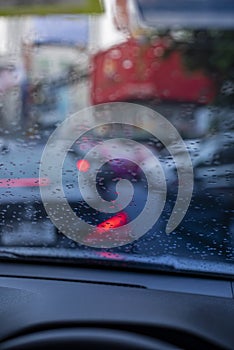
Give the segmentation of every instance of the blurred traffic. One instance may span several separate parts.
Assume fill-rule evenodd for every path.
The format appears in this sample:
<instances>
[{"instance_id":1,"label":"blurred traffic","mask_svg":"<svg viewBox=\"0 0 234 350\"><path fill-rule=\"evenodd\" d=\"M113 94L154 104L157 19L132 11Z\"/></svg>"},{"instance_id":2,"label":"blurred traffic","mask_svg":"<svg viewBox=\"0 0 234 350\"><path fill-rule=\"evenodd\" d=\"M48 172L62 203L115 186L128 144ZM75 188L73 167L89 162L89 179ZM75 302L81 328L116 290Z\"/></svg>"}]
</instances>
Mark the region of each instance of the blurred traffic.
<instances>
[{"instance_id":1,"label":"blurred traffic","mask_svg":"<svg viewBox=\"0 0 234 350\"><path fill-rule=\"evenodd\" d=\"M66 198L79 217L93 225L93 232L85 233L87 242L91 242L108 233L108 229L123 226L133 220L144 209L148 189L145 175L137 164L144 161L149 170L152 165L150 159L136 147L131 149L131 162L125 159L126 147L121 138L128 138L144 145L161 163L167 183L167 203L159 220L146 235L135 242L113 251L136 254L144 256L171 255L211 260L233 261L234 227L232 216L234 197L233 156L234 152L234 55L233 28L220 24L215 34L203 24L181 27L174 25L170 27L167 21L159 25L145 22L135 1L105 0L105 13L98 16L55 16L0 19L2 42L0 46L0 192L0 246L59 247L89 249L70 240L57 230L47 216L40 198L40 186L56 186L52 178L39 178L39 166L44 147L53 130L69 116L89 106L111 102L128 102L145 106L163 115L173 124L183 139L190 155L194 170L194 191L189 209L184 219L175 231L169 235L165 233L166 224L174 205L178 188L178 171L172 156L161 142L149 133L132 126L124 128L117 124L91 130L73 144L65 160L63 168L63 185ZM89 163L84 158L88 151L102 142L118 137L111 161L106 162L98 172L96 180L97 190L103 198L111 203L116 197L116 183L123 178L129 180L134 188L134 195L129 205L119 213L111 214L100 213L86 204L81 194L77 181L78 173L97 168L95 156ZM87 195L92 198L92 191L87 178ZM92 127L93 118L91 114L86 126ZM63 134L60 139L69 139L69 134ZM102 158L109 152L109 148L103 151ZM158 187L157 179L154 179L156 190ZM176 151L180 158L180 148Z\"/></svg>"}]
</instances>

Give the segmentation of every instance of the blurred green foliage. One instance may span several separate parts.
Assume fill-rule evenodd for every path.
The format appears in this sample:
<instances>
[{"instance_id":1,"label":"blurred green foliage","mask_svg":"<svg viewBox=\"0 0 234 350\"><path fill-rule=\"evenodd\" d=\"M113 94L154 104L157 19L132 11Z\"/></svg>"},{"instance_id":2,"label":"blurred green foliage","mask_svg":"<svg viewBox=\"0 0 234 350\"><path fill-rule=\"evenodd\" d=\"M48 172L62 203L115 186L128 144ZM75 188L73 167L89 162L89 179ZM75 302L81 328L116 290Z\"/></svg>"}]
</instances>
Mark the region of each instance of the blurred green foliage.
<instances>
[{"instance_id":1,"label":"blurred green foliage","mask_svg":"<svg viewBox=\"0 0 234 350\"><path fill-rule=\"evenodd\" d=\"M170 39L171 44L166 51L165 56L166 57L176 50L180 51L181 53L185 68L191 71L201 70L216 82L218 89L218 93L215 101L219 104L234 104L234 30L185 30L180 33L179 39L174 37L173 33L167 33L167 35Z\"/></svg>"}]
</instances>

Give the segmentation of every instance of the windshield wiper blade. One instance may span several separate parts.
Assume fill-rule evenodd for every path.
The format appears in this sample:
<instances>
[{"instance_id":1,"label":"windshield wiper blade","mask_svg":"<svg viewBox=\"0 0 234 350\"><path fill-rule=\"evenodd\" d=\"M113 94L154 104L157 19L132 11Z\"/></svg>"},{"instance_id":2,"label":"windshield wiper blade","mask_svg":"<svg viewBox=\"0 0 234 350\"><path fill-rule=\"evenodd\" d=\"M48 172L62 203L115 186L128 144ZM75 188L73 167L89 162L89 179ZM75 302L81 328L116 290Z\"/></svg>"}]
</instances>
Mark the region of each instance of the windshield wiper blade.
<instances>
[{"instance_id":1,"label":"windshield wiper blade","mask_svg":"<svg viewBox=\"0 0 234 350\"><path fill-rule=\"evenodd\" d=\"M230 262L201 261L201 260L169 255L147 256L138 255L134 254L118 253L103 250L103 251L59 248L17 247L2 247L0 250L0 259L27 261L30 262L53 262L67 264L85 265L99 267L104 266L108 266L108 268L122 268L126 269L130 268L142 270L159 271L157 272L188 274L211 276L217 276L223 278L234 278L234 265Z\"/></svg>"}]
</instances>

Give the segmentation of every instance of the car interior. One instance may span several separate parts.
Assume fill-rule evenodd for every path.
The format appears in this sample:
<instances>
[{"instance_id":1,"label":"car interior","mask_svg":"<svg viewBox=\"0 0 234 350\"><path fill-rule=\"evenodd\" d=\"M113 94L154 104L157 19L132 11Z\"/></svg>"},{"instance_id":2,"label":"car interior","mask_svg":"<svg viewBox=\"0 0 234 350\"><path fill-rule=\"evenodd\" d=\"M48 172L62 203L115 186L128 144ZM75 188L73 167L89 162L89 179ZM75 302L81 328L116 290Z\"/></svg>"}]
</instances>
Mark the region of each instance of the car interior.
<instances>
[{"instance_id":1,"label":"car interior","mask_svg":"<svg viewBox=\"0 0 234 350\"><path fill-rule=\"evenodd\" d=\"M198 350L234 350L234 221L233 217L234 191L233 161L234 147L234 4L232 0L78 0L30 0L4 0L0 5L0 350L84 349L105 350ZM135 220L142 211L141 222Z\"/></svg>"}]
</instances>

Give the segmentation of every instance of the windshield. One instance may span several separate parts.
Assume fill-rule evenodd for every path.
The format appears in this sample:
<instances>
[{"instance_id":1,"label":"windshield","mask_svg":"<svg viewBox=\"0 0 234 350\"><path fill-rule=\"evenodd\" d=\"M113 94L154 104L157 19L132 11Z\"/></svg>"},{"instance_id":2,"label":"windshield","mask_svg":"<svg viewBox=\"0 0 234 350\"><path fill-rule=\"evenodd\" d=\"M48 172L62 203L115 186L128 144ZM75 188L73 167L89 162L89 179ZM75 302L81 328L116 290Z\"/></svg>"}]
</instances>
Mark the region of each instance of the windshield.
<instances>
[{"instance_id":1,"label":"windshield","mask_svg":"<svg viewBox=\"0 0 234 350\"><path fill-rule=\"evenodd\" d=\"M99 15L59 15L0 18L0 243L0 257L12 259L43 259L70 262L128 266L166 271L177 271L234 276L234 221L233 217L234 191L233 159L234 149L234 22L225 18L231 18L234 11L233 1L225 1L220 11L221 2L205 0L191 1L191 8L182 1L174 2L103 0L105 12ZM222 14L218 21L214 20L219 10ZM190 21L191 9L197 13ZM204 13L209 20L203 21Z\"/></svg>"}]
</instances>

